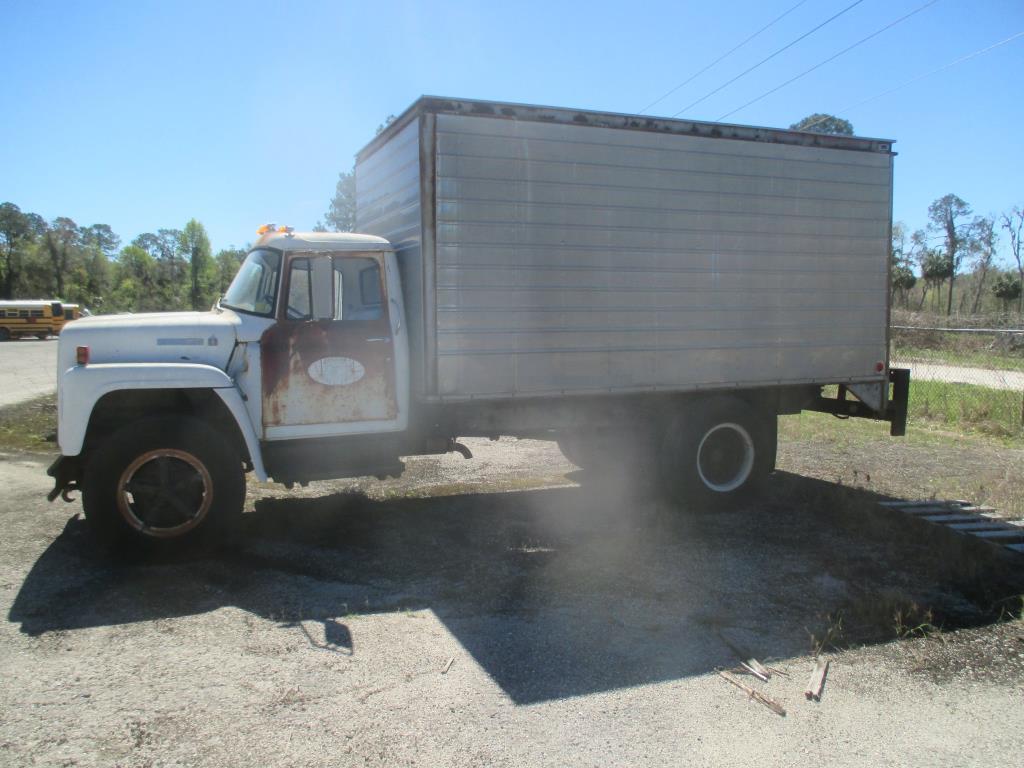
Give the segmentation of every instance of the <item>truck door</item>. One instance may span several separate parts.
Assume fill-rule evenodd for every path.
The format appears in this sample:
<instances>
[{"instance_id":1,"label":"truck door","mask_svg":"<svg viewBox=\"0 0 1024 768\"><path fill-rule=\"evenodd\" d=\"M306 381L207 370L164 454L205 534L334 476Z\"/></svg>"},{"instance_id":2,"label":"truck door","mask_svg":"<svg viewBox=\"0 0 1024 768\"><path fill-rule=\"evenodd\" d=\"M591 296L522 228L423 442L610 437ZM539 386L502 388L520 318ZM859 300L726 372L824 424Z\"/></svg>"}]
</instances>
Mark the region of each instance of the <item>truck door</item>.
<instances>
[{"instance_id":1,"label":"truck door","mask_svg":"<svg viewBox=\"0 0 1024 768\"><path fill-rule=\"evenodd\" d=\"M277 439L391 431L404 427L405 418L400 419L396 382L395 332L400 326L398 302L388 302L384 255L376 253L294 255L288 260L277 322L260 337L264 438Z\"/></svg>"}]
</instances>

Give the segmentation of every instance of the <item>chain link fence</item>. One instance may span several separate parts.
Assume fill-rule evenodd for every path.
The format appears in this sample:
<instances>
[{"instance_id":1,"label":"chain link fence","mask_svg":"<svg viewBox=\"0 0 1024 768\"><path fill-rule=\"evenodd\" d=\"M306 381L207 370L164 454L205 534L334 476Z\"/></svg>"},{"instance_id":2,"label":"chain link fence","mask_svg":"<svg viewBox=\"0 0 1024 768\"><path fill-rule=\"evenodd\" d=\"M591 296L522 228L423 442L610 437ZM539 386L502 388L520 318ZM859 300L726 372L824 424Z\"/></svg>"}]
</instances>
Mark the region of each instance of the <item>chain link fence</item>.
<instances>
[{"instance_id":1,"label":"chain link fence","mask_svg":"<svg viewBox=\"0 0 1024 768\"><path fill-rule=\"evenodd\" d=\"M911 369L910 420L924 420L973 429L1005 437L1024 437L1024 328L950 328L904 325L892 325L890 359L892 366Z\"/></svg>"}]
</instances>

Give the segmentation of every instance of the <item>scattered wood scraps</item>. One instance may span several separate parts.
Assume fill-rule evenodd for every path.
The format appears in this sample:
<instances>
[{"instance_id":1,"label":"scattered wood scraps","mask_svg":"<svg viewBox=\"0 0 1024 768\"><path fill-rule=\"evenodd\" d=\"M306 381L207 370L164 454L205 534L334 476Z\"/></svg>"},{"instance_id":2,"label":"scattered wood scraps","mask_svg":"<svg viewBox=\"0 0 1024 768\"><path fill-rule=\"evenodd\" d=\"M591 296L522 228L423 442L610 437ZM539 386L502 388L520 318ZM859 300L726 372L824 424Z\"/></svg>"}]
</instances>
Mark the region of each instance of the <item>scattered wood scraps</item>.
<instances>
[{"instance_id":1,"label":"scattered wood scraps","mask_svg":"<svg viewBox=\"0 0 1024 768\"><path fill-rule=\"evenodd\" d=\"M719 637L730 649L735 654L741 665L741 667L733 671L752 675L765 682L769 680L775 670L765 666L757 659L747 652L743 650L733 643L720 632Z\"/></svg>"},{"instance_id":2,"label":"scattered wood scraps","mask_svg":"<svg viewBox=\"0 0 1024 768\"><path fill-rule=\"evenodd\" d=\"M718 674L733 685L747 693L748 697L760 703L782 717L786 717L786 711L783 706L773 699L739 680L730 673L723 670L718 670Z\"/></svg>"},{"instance_id":3,"label":"scattered wood scraps","mask_svg":"<svg viewBox=\"0 0 1024 768\"><path fill-rule=\"evenodd\" d=\"M741 660L741 667L746 670L752 675L765 682L769 680L772 674L770 670L761 664L756 658L751 657L745 660Z\"/></svg>"},{"instance_id":4,"label":"scattered wood scraps","mask_svg":"<svg viewBox=\"0 0 1024 768\"><path fill-rule=\"evenodd\" d=\"M827 659L817 659L814 667L811 673L805 692L806 699L814 701L820 701L830 663Z\"/></svg>"}]
</instances>

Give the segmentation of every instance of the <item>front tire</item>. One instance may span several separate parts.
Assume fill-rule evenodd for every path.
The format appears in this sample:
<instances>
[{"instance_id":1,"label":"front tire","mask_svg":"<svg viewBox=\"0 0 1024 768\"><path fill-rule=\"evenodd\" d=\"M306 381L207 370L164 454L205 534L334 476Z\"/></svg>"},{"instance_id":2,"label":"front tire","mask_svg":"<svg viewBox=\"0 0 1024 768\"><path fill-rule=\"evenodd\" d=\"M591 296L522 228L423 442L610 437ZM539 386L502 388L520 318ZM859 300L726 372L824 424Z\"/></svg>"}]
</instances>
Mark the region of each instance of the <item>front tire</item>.
<instances>
[{"instance_id":1,"label":"front tire","mask_svg":"<svg viewBox=\"0 0 1024 768\"><path fill-rule=\"evenodd\" d=\"M176 550L213 543L223 538L242 512L245 493L245 481L241 457L225 437L201 421L190 417L166 416L147 419L123 426L93 451L87 463L83 486L83 507L87 521L102 543L126 554L153 549Z\"/></svg>"},{"instance_id":2,"label":"front tire","mask_svg":"<svg viewBox=\"0 0 1024 768\"><path fill-rule=\"evenodd\" d=\"M662 484L673 500L693 509L719 508L745 500L760 487L772 469L776 434L774 414L760 414L746 403L735 398L722 398L691 408L670 421L663 440L661 464Z\"/></svg>"}]
</instances>

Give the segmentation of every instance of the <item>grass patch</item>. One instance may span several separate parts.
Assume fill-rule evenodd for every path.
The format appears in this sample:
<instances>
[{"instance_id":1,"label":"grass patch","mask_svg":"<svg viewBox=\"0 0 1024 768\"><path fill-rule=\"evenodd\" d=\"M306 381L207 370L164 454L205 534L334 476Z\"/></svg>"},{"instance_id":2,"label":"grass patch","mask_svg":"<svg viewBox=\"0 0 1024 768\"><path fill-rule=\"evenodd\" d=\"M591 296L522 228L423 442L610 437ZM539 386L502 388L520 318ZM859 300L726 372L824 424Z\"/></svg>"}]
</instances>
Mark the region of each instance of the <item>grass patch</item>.
<instances>
[{"instance_id":1,"label":"grass patch","mask_svg":"<svg viewBox=\"0 0 1024 768\"><path fill-rule=\"evenodd\" d=\"M889 433L889 423L865 419L839 419L829 414L807 411L798 414L779 417L778 421L780 442L809 442L822 441L834 444L847 445L861 445L888 437Z\"/></svg>"},{"instance_id":2,"label":"grass patch","mask_svg":"<svg viewBox=\"0 0 1024 768\"><path fill-rule=\"evenodd\" d=\"M56 451L55 435L57 427L57 417L56 394L52 393L32 400L0 408L0 450L15 449L25 451L52 453Z\"/></svg>"},{"instance_id":3,"label":"grass patch","mask_svg":"<svg viewBox=\"0 0 1024 768\"><path fill-rule=\"evenodd\" d=\"M905 438L891 438L888 422L865 419L839 419L829 414L808 411L779 418L779 442L810 442L819 441L842 447L853 447L862 446L881 440L897 440L919 446L947 446L956 441L966 439L989 446L1000 445L1017 448L1024 447L1024 434L1018 429L1017 433L998 427L987 430L958 421L948 422L944 419L926 417L920 413L914 413L913 406L908 419L908 430Z\"/></svg>"},{"instance_id":4,"label":"grass patch","mask_svg":"<svg viewBox=\"0 0 1024 768\"><path fill-rule=\"evenodd\" d=\"M977 432L1003 438L1018 440L1024 438L1024 423L1021 418L1024 405L1024 393L1011 390L998 390L968 384L928 381L912 381L910 390L909 419L914 422L930 422L967 431Z\"/></svg>"},{"instance_id":5,"label":"grass patch","mask_svg":"<svg viewBox=\"0 0 1024 768\"><path fill-rule=\"evenodd\" d=\"M947 428L944 423L918 420L910 422L906 437L890 438L888 423L859 419L839 420L827 414L806 412L779 418L780 468L784 471L851 486L894 497L914 499L967 499L975 503L992 506L1003 516L1010 518L1024 517L1024 486L1019 479L1024 469L1024 438L1001 438L957 428Z\"/></svg>"},{"instance_id":6,"label":"grass patch","mask_svg":"<svg viewBox=\"0 0 1024 768\"><path fill-rule=\"evenodd\" d=\"M1001 390L970 384L911 379L908 409L908 428L919 427L942 430L947 433L974 434L998 438L1007 445L1024 445L1024 393L1013 390ZM784 434L784 423L788 425L790 439L810 439L822 437L834 442L836 417L825 414L808 413L795 417L780 418L780 435ZM845 441L862 442L888 433L889 423L863 419L849 419L843 429ZM835 398L837 388L833 385L823 388L823 396ZM819 417L806 422L802 420L810 416Z\"/></svg>"}]
</instances>

